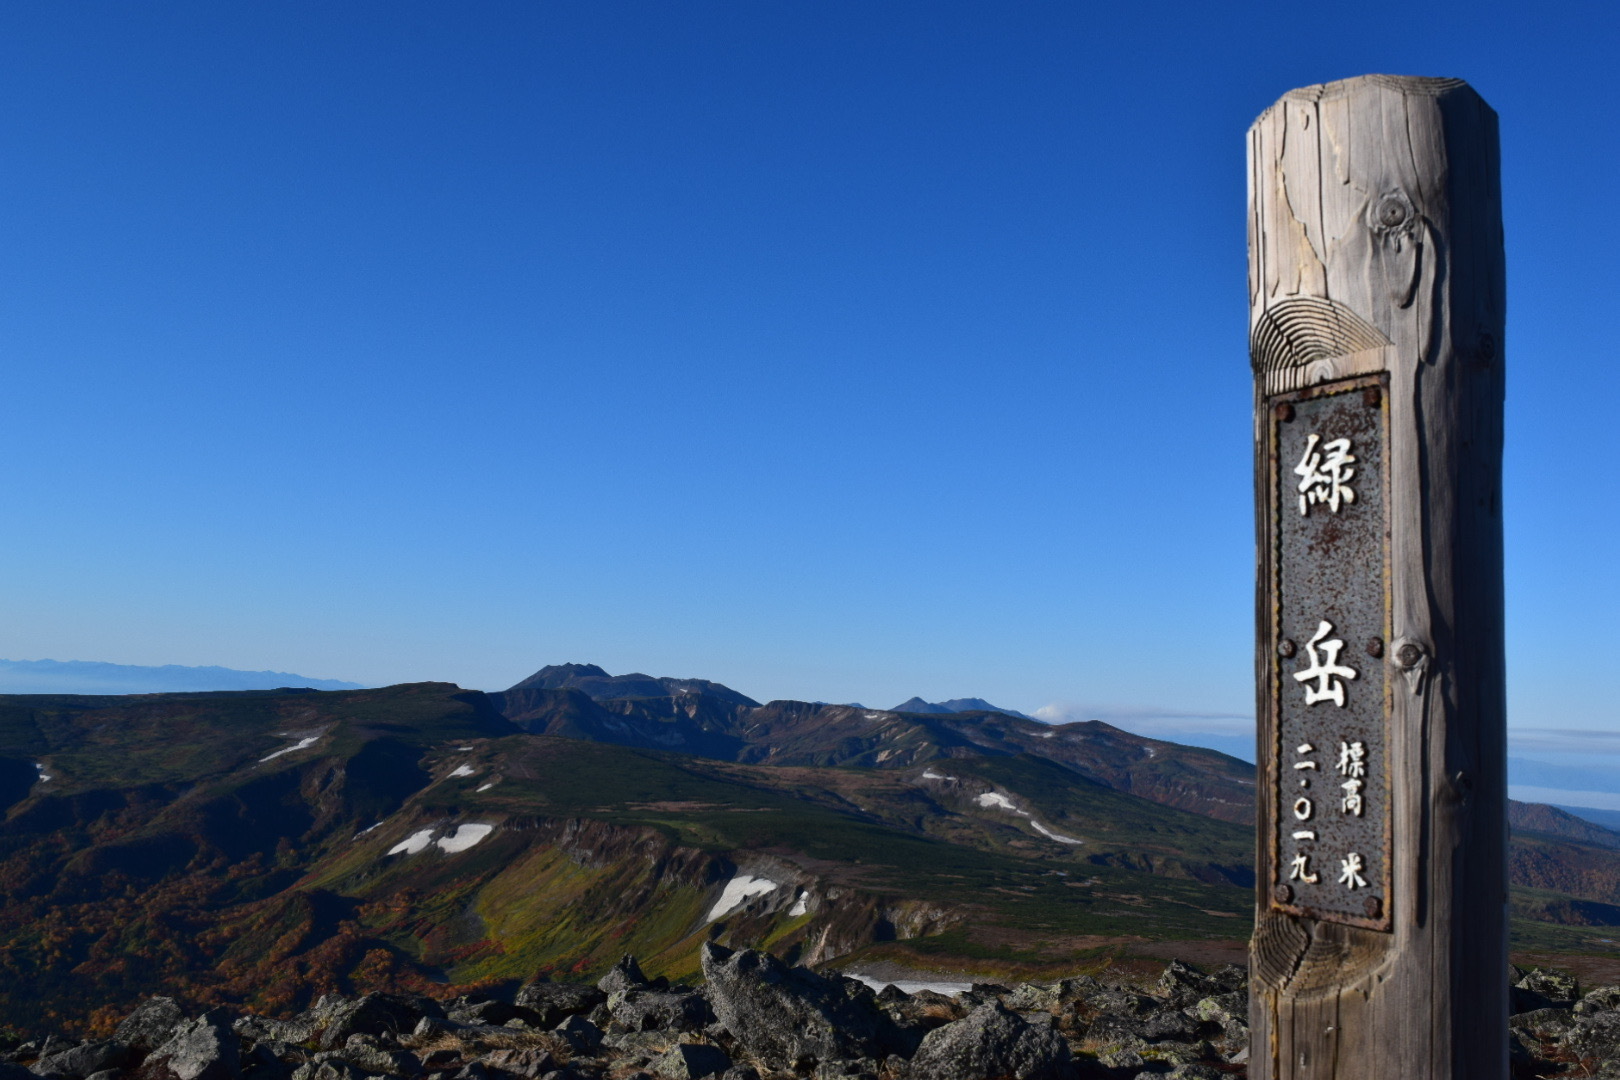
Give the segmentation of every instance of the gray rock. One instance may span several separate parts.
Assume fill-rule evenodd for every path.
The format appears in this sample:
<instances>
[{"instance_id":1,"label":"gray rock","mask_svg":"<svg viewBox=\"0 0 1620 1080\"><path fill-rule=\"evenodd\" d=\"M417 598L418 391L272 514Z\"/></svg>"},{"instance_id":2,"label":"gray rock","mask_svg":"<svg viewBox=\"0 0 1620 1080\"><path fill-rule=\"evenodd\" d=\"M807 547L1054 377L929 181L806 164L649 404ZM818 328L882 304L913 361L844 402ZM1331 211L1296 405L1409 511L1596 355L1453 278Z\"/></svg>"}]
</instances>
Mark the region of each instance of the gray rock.
<instances>
[{"instance_id":1,"label":"gray rock","mask_svg":"<svg viewBox=\"0 0 1620 1080\"><path fill-rule=\"evenodd\" d=\"M617 992L610 996L609 1005L614 1030L635 1031L699 1031L715 1019L708 1002L699 994L692 992L630 990Z\"/></svg>"},{"instance_id":2,"label":"gray rock","mask_svg":"<svg viewBox=\"0 0 1620 1080\"><path fill-rule=\"evenodd\" d=\"M670 1048L652 1064L652 1071L655 1075L672 1080L696 1080L721 1074L731 1067L730 1058L719 1048L703 1044L679 1043Z\"/></svg>"},{"instance_id":3,"label":"gray rock","mask_svg":"<svg viewBox=\"0 0 1620 1080\"><path fill-rule=\"evenodd\" d=\"M1510 1030L1526 1032L1537 1038L1550 1039L1559 1037L1575 1025L1575 1015L1568 1009L1544 1008L1513 1015L1509 1019Z\"/></svg>"},{"instance_id":4,"label":"gray rock","mask_svg":"<svg viewBox=\"0 0 1620 1080\"><path fill-rule=\"evenodd\" d=\"M412 999L389 994L371 993L354 1000L325 996L310 1013L320 1031L319 1044L323 1050L344 1045L351 1035L413 1032L421 1019L442 1018L442 1011L435 1003L430 1010L424 1006L425 999Z\"/></svg>"},{"instance_id":5,"label":"gray rock","mask_svg":"<svg viewBox=\"0 0 1620 1080\"><path fill-rule=\"evenodd\" d=\"M307 1062L294 1069L291 1075L291 1080L364 1080L364 1075L345 1062L338 1059L320 1062Z\"/></svg>"},{"instance_id":6,"label":"gray rock","mask_svg":"<svg viewBox=\"0 0 1620 1080\"><path fill-rule=\"evenodd\" d=\"M130 1046L118 1041L85 1043L39 1059L33 1067L33 1072L41 1076L63 1077L69 1080L81 1080L96 1072L119 1069L134 1063L138 1055Z\"/></svg>"},{"instance_id":7,"label":"gray rock","mask_svg":"<svg viewBox=\"0 0 1620 1080\"><path fill-rule=\"evenodd\" d=\"M732 951L708 942L701 949L701 961L712 1009L733 1039L772 1069L794 1068L823 1060L844 1060L882 1056L901 1036L891 1019L881 1009L869 986L837 975L824 976L804 967L791 967L769 954L752 950Z\"/></svg>"},{"instance_id":8,"label":"gray rock","mask_svg":"<svg viewBox=\"0 0 1620 1080\"><path fill-rule=\"evenodd\" d=\"M1197 1038L1198 1022L1181 1011L1166 1009L1141 1019L1142 1035L1151 1041L1187 1041Z\"/></svg>"},{"instance_id":9,"label":"gray rock","mask_svg":"<svg viewBox=\"0 0 1620 1080\"><path fill-rule=\"evenodd\" d=\"M499 1049L485 1055L480 1060L486 1068L496 1072L531 1078L538 1078L556 1069L559 1063L545 1050L538 1047L521 1049Z\"/></svg>"},{"instance_id":10,"label":"gray rock","mask_svg":"<svg viewBox=\"0 0 1620 1080\"><path fill-rule=\"evenodd\" d=\"M1114 987L1105 987L1085 996L1081 1001L1084 1006L1103 1015L1142 1017L1158 1011L1164 1006L1153 998L1126 989Z\"/></svg>"},{"instance_id":11,"label":"gray rock","mask_svg":"<svg viewBox=\"0 0 1620 1080\"><path fill-rule=\"evenodd\" d=\"M936 1080L982 1080L986 1077L1007 1077L1016 1080L1057 1080L1068 1076L1073 1062L1068 1044L1053 1030L1050 1021L1033 1024L996 1001L979 1007L963 1019L936 1029L925 1036L912 1062L913 1073Z\"/></svg>"},{"instance_id":12,"label":"gray rock","mask_svg":"<svg viewBox=\"0 0 1620 1080\"><path fill-rule=\"evenodd\" d=\"M1601 1013L1593 1015L1578 1017L1570 1028L1558 1038L1558 1045L1582 1058L1596 1058L1602 1061L1620 1060L1620 1013ZM1543 1010L1550 1013L1563 1010Z\"/></svg>"},{"instance_id":13,"label":"gray rock","mask_svg":"<svg viewBox=\"0 0 1620 1080\"><path fill-rule=\"evenodd\" d=\"M401 1051L386 1050L373 1044L355 1041L365 1036L353 1036L348 1045L335 1052L336 1057L346 1062L367 1075L412 1076L418 1072L418 1062L415 1056Z\"/></svg>"},{"instance_id":14,"label":"gray rock","mask_svg":"<svg viewBox=\"0 0 1620 1080\"><path fill-rule=\"evenodd\" d=\"M1061 1007L1060 995L1056 987L1042 984L1025 983L1017 986L1001 1000L1007 1008L1017 1012L1053 1012Z\"/></svg>"},{"instance_id":15,"label":"gray rock","mask_svg":"<svg viewBox=\"0 0 1620 1080\"><path fill-rule=\"evenodd\" d=\"M1200 999L1193 1007L1193 1015L1201 1022L1225 1025L1230 1022L1237 1021L1246 1024L1248 1013L1248 1002L1247 995L1239 992L1228 992L1213 995Z\"/></svg>"},{"instance_id":16,"label":"gray rock","mask_svg":"<svg viewBox=\"0 0 1620 1080\"><path fill-rule=\"evenodd\" d=\"M521 1009L511 1003L497 999L486 998L478 1001L468 1001L464 999L447 1007L445 1011L447 1019L463 1024L502 1026L515 1019L538 1019L526 1009Z\"/></svg>"},{"instance_id":17,"label":"gray rock","mask_svg":"<svg viewBox=\"0 0 1620 1080\"><path fill-rule=\"evenodd\" d=\"M721 1080L761 1080L760 1075L756 1069L749 1065L735 1065L724 1073Z\"/></svg>"},{"instance_id":18,"label":"gray rock","mask_svg":"<svg viewBox=\"0 0 1620 1080\"><path fill-rule=\"evenodd\" d=\"M651 984L642 971L635 957L627 954L606 974L597 983L598 989L607 994L628 990L648 988Z\"/></svg>"},{"instance_id":19,"label":"gray rock","mask_svg":"<svg viewBox=\"0 0 1620 1080\"><path fill-rule=\"evenodd\" d=\"M183 1080L240 1080L239 1039L234 1032L210 1015L180 1024L174 1030L169 1039L152 1051L146 1063L148 1071L161 1069Z\"/></svg>"},{"instance_id":20,"label":"gray rock","mask_svg":"<svg viewBox=\"0 0 1620 1080\"><path fill-rule=\"evenodd\" d=\"M1145 1064L1146 1060L1135 1047L1116 1044L1099 1049L1097 1056L1098 1062L1106 1067L1116 1069L1137 1068Z\"/></svg>"},{"instance_id":21,"label":"gray rock","mask_svg":"<svg viewBox=\"0 0 1620 1080\"><path fill-rule=\"evenodd\" d=\"M150 1050L167 1041L185 1017L177 1002L172 997L154 996L144 1000L120 1024L114 1033L113 1040L143 1050Z\"/></svg>"},{"instance_id":22,"label":"gray rock","mask_svg":"<svg viewBox=\"0 0 1620 1080\"><path fill-rule=\"evenodd\" d=\"M595 1024L579 1015L573 1015L566 1018L553 1029L555 1034L561 1037L575 1053L593 1053L601 1046L604 1036L602 1030Z\"/></svg>"},{"instance_id":23,"label":"gray rock","mask_svg":"<svg viewBox=\"0 0 1620 1080\"><path fill-rule=\"evenodd\" d=\"M250 1014L233 1021L232 1028L240 1038L258 1043L299 1044L313 1039L315 1034L314 1024L305 1018L290 1020L273 1019Z\"/></svg>"},{"instance_id":24,"label":"gray rock","mask_svg":"<svg viewBox=\"0 0 1620 1080\"><path fill-rule=\"evenodd\" d=\"M1178 1006L1190 1004L1218 990L1211 979L1190 966L1178 960L1172 960L1165 968L1155 987L1157 995Z\"/></svg>"},{"instance_id":25,"label":"gray rock","mask_svg":"<svg viewBox=\"0 0 1620 1080\"><path fill-rule=\"evenodd\" d=\"M582 984L538 982L526 985L519 990L514 1004L537 1015L533 1023L546 1028L554 1027L568 1016L588 1013L597 1006L606 1002L608 994L596 987Z\"/></svg>"}]
</instances>

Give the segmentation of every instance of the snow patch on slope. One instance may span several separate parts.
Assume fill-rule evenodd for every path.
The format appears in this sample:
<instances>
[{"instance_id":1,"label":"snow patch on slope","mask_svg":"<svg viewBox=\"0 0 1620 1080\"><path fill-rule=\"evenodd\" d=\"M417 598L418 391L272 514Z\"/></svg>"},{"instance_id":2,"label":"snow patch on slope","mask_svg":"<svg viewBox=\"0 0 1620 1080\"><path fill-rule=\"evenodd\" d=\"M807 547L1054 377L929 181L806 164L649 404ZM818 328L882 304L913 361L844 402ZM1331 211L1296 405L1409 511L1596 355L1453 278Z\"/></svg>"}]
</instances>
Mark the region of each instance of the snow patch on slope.
<instances>
[{"instance_id":1,"label":"snow patch on slope","mask_svg":"<svg viewBox=\"0 0 1620 1080\"><path fill-rule=\"evenodd\" d=\"M417 854L426 849L431 842L434 830L429 828L418 831L392 847L388 850L387 855L403 854Z\"/></svg>"},{"instance_id":2,"label":"snow patch on slope","mask_svg":"<svg viewBox=\"0 0 1620 1080\"><path fill-rule=\"evenodd\" d=\"M739 908L752 896L765 895L783 886L767 878L760 878L744 874L738 874L725 885L720 897L710 910L705 921L712 922Z\"/></svg>"},{"instance_id":3,"label":"snow patch on slope","mask_svg":"<svg viewBox=\"0 0 1620 1080\"><path fill-rule=\"evenodd\" d=\"M493 830L493 826L486 824L461 824L453 835L441 838L437 842L437 846L447 852L457 852L466 850L488 836Z\"/></svg>"},{"instance_id":4,"label":"snow patch on slope","mask_svg":"<svg viewBox=\"0 0 1620 1080\"><path fill-rule=\"evenodd\" d=\"M449 774L452 777L469 777L474 775L474 770L468 765L464 764L459 766Z\"/></svg>"},{"instance_id":5,"label":"snow patch on slope","mask_svg":"<svg viewBox=\"0 0 1620 1080\"><path fill-rule=\"evenodd\" d=\"M1025 812L1020 810L1005 796L996 792L988 792L978 796L976 800L981 807L1002 809L1023 816L1029 816Z\"/></svg>"},{"instance_id":6,"label":"snow patch on slope","mask_svg":"<svg viewBox=\"0 0 1620 1080\"><path fill-rule=\"evenodd\" d=\"M295 744L272 753L260 759L260 763L267 762L283 755L305 749L315 744L320 736L316 735L303 738Z\"/></svg>"},{"instance_id":7,"label":"snow patch on slope","mask_svg":"<svg viewBox=\"0 0 1620 1080\"><path fill-rule=\"evenodd\" d=\"M419 854L431 846L435 846L448 853L463 852L493 833L494 825L476 823L458 825L453 833L434 839L435 827L425 828L414 833L388 850L387 855L405 854L412 855Z\"/></svg>"},{"instance_id":8,"label":"snow patch on slope","mask_svg":"<svg viewBox=\"0 0 1620 1080\"><path fill-rule=\"evenodd\" d=\"M1031 819L1031 826L1044 836L1061 843L1073 845L1080 845L1084 841L1051 831L1037 820Z\"/></svg>"}]
</instances>

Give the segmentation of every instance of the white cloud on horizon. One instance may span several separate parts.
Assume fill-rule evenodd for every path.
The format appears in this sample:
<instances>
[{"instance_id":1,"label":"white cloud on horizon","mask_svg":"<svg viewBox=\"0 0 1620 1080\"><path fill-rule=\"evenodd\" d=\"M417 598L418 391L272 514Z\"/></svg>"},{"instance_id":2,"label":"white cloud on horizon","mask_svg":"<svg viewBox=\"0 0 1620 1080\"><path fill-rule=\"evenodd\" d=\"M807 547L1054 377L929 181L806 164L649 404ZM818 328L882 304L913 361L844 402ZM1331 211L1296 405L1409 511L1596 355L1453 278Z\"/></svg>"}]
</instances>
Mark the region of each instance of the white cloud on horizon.
<instances>
[{"instance_id":1,"label":"white cloud on horizon","mask_svg":"<svg viewBox=\"0 0 1620 1080\"><path fill-rule=\"evenodd\" d=\"M1568 790L1536 786L1509 784L1509 798L1519 801L1606 810L1620 810L1620 793Z\"/></svg>"}]
</instances>

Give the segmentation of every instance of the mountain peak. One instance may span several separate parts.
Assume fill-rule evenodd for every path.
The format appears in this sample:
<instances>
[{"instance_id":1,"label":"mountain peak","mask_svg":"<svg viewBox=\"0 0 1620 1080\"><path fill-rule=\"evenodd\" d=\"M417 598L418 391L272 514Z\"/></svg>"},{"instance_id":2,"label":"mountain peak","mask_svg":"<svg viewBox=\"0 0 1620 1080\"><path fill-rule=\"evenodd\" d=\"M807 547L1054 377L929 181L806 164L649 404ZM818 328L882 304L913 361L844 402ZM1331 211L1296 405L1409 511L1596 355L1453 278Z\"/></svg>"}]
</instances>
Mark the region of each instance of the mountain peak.
<instances>
[{"instance_id":1,"label":"mountain peak","mask_svg":"<svg viewBox=\"0 0 1620 1080\"><path fill-rule=\"evenodd\" d=\"M1033 719L1018 711L995 706L981 698L960 698L934 703L928 702L914 695L913 697L888 711L906 713L940 715L970 712L991 712L1023 719Z\"/></svg>"},{"instance_id":2,"label":"mountain peak","mask_svg":"<svg viewBox=\"0 0 1620 1080\"><path fill-rule=\"evenodd\" d=\"M596 677L609 678L608 673L599 666L592 664L565 663L561 664L546 665L532 675L514 685L511 689L554 689L569 685L573 679Z\"/></svg>"},{"instance_id":3,"label":"mountain peak","mask_svg":"<svg viewBox=\"0 0 1620 1080\"><path fill-rule=\"evenodd\" d=\"M597 665L568 663L547 666L511 687L508 691L569 689L577 690L596 701L637 698L669 698L684 693L702 693L732 704L756 707L759 703L721 684L707 680L654 677L638 672L613 676Z\"/></svg>"}]
</instances>

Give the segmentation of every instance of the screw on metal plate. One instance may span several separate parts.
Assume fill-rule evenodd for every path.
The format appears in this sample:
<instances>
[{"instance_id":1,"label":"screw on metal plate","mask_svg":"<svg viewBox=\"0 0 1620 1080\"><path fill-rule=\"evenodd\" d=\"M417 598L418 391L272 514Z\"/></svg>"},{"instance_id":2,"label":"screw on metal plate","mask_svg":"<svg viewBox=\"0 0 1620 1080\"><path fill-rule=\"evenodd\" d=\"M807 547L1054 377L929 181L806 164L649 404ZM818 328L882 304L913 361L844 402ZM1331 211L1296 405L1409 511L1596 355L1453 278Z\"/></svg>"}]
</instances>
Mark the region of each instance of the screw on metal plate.
<instances>
[{"instance_id":1,"label":"screw on metal plate","mask_svg":"<svg viewBox=\"0 0 1620 1080\"><path fill-rule=\"evenodd\" d=\"M1295 413L1294 407L1292 403L1285 402L1278 404L1275 408L1275 414L1277 419L1282 422L1290 422L1294 419Z\"/></svg>"},{"instance_id":2,"label":"screw on metal plate","mask_svg":"<svg viewBox=\"0 0 1620 1080\"><path fill-rule=\"evenodd\" d=\"M1408 670L1417 666L1423 660L1423 651L1418 645L1408 642L1400 646L1396 653L1396 660L1400 667Z\"/></svg>"},{"instance_id":3,"label":"screw on metal plate","mask_svg":"<svg viewBox=\"0 0 1620 1080\"><path fill-rule=\"evenodd\" d=\"M1369 918L1377 918L1381 915L1382 905L1380 898L1376 897L1367 897L1364 902L1364 910Z\"/></svg>"},{"instance_id":4,"label":"screw on metal plate","mask_svg":"<svg viewBox=\"0 0 1620 1080\"><path fill-rule=\"evenodd\" d=\"M1284 658L1290 658L1294 656L1296 651L1296 644L1290 639L1284 639L1278 643L1277 650L1279 655Z\"/></svg>"},{"instance_id":5,"label":"screw on metal plate","mask_svg":"<svg viewBox=\"0 0 1620 1080\"><path fill-rule=\"evenodd\" d=\"M1380 387L1374 386L1368 386L1363 391L1363 400L1368 407L1377 408L1381 403L1382 396Z\"/></svg>"},{"instance_id":6,"label":"screw on metal plate","mask_svg":"<svg viewBox=\"0 0 1620 1080\"><path fill-rule=\"evenodd\" d=\"M1375 658L1380 658L1384 655L1385 647L1382 637L1375 636L1368 640L1365 649L1368 656Z\"/></svg>"},{"instance_id":7,"label":"screw on metal plate","mask_svg":"<svg viewBox=\"0 0 1620 1080\"><path fill-rule=\"evenodd\" d=\"M1278 886L1276 894L1279 901L1285 904L1292 903L1294 894L1290 885L1282 884Z\"/></svg>"}]
</instances>

